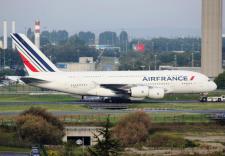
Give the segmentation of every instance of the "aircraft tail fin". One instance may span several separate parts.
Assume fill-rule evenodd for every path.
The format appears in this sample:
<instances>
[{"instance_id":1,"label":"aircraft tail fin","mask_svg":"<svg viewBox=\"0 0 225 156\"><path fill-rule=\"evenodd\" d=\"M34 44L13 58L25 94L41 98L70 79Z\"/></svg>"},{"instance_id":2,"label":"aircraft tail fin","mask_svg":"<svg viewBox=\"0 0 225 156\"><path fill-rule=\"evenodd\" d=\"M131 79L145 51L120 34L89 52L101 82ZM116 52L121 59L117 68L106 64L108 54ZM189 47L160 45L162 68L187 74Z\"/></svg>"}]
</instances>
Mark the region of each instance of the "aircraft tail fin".
<instances>
[{"instance_id":1,"label":"aircraft tail fin","mask_svg":"<svg viewBox=\"0 0 225 156\"><path fill-rule=\"evenodd\" d=\"M24 34L12 33L14 34L10 34L15 44L21 58L27 71L29 75L40 72L54 72L59 71L55 65L36 47Z\"/></svg>"}]
</instances>

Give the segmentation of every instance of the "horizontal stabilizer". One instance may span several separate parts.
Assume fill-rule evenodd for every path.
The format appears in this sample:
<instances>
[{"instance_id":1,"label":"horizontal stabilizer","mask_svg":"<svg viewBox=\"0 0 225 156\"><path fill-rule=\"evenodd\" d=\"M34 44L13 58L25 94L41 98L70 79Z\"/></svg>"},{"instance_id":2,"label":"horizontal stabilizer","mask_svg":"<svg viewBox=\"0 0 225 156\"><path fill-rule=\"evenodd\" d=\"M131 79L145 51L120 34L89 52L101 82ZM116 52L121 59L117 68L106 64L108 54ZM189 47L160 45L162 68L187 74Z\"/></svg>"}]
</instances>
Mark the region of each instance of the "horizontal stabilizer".
<instances>
[{"instance_id":1,"label":"horizontal stabilizer","mask_svg":"<svg viewBox=\"0 0 225 156\"><path fill-rule=\"evenodd\" d=\"M29 77L24 77L19 80L22 80L24 83L29 84L42 83L47 83L48 81L40 79Z\"/></svg>"}]
</instances>

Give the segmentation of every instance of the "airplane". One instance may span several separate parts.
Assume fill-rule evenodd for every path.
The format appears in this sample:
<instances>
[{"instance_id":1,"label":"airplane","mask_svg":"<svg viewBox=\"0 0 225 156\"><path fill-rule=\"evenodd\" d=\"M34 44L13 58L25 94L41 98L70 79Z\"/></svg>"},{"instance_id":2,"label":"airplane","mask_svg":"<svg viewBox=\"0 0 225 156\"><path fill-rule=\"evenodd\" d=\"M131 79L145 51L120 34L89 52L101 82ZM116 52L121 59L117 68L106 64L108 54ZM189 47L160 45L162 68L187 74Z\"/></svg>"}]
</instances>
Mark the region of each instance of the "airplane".
<instances>
[{"instance_id":1,"label":"airplane","mask_svg":"<svg viewBox=\"0 0 225 156\"><path fill-rule=\"evenodd\" d=\"M94 71L72 72L64 72L59 70L24 34L14 33L10 35L14 41L21 58L28 73L29 76L21 77L21 80L27 84L56 91L85 96L91 96L110 97L111 99L118 98L122 99L139 98L143 98L162 99L166 94L173 93L207 93L216 89L217 85L206 76L200 73L190 71L170 70L140 71Z\"/></svg>"},{"instance_id":2,"label":"airplane","mask_svg":"<svg viewBox=\"0 0 225 156\"><path fill-rule=\"evenodd\" d=\"M5 76L4 78L9 81L9 84L15 83L13 84L19 84L23 85L24 83L25 82L21 81L21 76Z\"/></svg>"}]
</instances>

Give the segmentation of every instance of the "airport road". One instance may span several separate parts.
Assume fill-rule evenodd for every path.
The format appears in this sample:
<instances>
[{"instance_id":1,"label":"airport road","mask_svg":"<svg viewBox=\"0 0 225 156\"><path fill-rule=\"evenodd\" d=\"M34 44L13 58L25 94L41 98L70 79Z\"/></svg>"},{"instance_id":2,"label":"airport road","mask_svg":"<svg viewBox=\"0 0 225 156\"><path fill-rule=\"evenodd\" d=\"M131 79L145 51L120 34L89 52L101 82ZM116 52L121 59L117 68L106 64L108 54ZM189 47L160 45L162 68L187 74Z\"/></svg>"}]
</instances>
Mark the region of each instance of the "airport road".
<instances>
[{"instance_id":1,"label":"airport road","mask_svg":"<svg viewBox=\"0 0 225 156\"><path fill-rule=\"evenodd\" d=\"M17 105L32 105L30 104L36 105L41 104L39 105L50 104L90 104L88 103L92 104L105 103L103 102L92 102L78 101L74 101L72 102L0 102L0 105L12 105L10 104ZM135 101L131 102L131 104L134 103L195 103L200 101L197 100L175 100L177 101L171 100L147 100L145 101ZM107 104L106 102L105 104Z\"/></svg>"},{"instance_id":2,"label":"airport road","mask_svg":"<svg viewBox=\"0 0 225 156\"><path fill-rule=\"evenodd\" d=\"M225 110L184 110L166 109L129 109L117 110L99 109L94 110L76 111L52 111L53 114L57 116L70 115L87 115L104 114L124 114L139 111L141 110L146 112L147 113L188 113L205 114L210 114L221 113L225 113ZM22 112L16 111L14 112L0 112L0 115L9 116L13 115L17 115Z\"/></svg>"}]
</instances>

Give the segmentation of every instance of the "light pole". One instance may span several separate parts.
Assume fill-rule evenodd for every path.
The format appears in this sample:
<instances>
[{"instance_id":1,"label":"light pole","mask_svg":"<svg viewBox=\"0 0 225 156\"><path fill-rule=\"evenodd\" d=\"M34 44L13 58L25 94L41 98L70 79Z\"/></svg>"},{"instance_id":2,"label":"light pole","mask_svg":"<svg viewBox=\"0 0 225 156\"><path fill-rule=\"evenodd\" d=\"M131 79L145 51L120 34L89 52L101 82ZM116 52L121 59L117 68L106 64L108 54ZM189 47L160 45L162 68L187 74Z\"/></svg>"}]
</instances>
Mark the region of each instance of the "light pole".
<instances>
[{"instance_id":1,"label":"light pole","mask_svg":"<svg viewBox=\"0 0 225 156\"><path fill-rule=\"evenodd\" d=\"M166 50L168 53L169 50L168 44L169 45L167 42L166 46Z\"/></svg>"},{"instance_id":2,"label":"light pole","mask_svg":"<svg viewBox=\"0 0 225 156\"><path fill-rule=\"evenodd\" d=\"M155 71L157 68L157 55L155 53L154 58Z\"/></svg>"},{"instance_id":3,"label":"light pole","mask_svg":"<svg viewBox=\"0 0 225 156\"><path fill-rule=\"evenodd\" d=\"M152 41L152 52L154 52L154 41Z\"/></svg>"},{"instance_id":4,"label":"light pole","mask_svg":"<svg viewBox=\"0 0 225 156\"><path fill-rule=\"evenodd\" d=\"M143 71L145 69L145 65L140 66L142 69Z\"/></svg>"},{"instance_id":5,"label":"light pole","mask_svg":"<svg viewBox=\"0 0 225 156\"><path fill-rule=\"evenodd\" d=\"M194 67L194 53L193 51L191 57L192 55L192 67Z\"/></svg>"},{"instance_id":6,"label":"light pole","mask_svg":"<svg viewBox=\"0 0 225 156\"><path fill-rule=\"evenodd\" d=\"M174 58L174 67L178 66L177 65L177 57L175 53Z\"/></svg>"}]
</instances>

